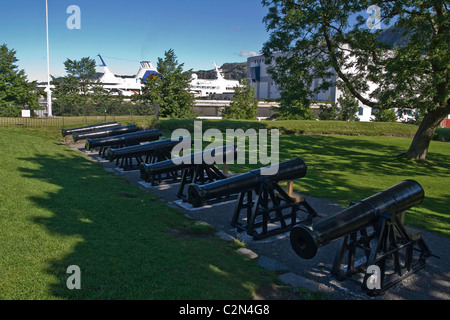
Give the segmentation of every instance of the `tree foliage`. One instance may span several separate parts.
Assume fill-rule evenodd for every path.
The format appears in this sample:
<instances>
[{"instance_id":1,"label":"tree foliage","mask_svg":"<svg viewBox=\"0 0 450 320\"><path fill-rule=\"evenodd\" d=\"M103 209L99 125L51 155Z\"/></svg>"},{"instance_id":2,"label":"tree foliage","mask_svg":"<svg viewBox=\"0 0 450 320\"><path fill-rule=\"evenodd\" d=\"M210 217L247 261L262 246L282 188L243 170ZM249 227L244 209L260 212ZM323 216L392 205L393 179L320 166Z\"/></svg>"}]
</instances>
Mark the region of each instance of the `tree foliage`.
<instances>
[{"instance_id":1,"label":"tree foliage","mask_svg":"<svg viewBox=\"0 0 450 320\"><path fill-rule=\"evenodd\" d=\"M296 100L289 99L283 98L285 99L280 99L280 106L272 109L274 112L271 118L279 120L311 120L315 119L314 114L310 107L310 102L304 102L304 99Z\"/></svg>"},{"instance_id":2,"label":"tree foliage","mask_svg":"<svg viewBox=\"0 0 450 320\"><path fill-rule=\"evenodd\" d=\"M304 72L300 69L294 68L292 64L292 57L290 57L284 61L285 63L278 63L270 69L280 90L280 105L278 108L274 108L274 113L273 118L281 120L310 120L314 119L314 115L310 107L311 102L309 90L309 82L304 82Z\"/></svg>"},{"instance_id":3,"label":"tree foliage","mask_svg":"<svg viewBox=\"0 0 450 320\"><path fill-rule=\"evenodd\" d=\"M356 115L360 108L359 104L357 100L349 91L345 86L340 85L342 88L342 94L337 100L340 109L339 120L346 121L358 121L359 119Z\"/></svg>"},{"instance_id":4,"label":"tree foliage","mask_svg":"<svg viewBox=\"0 0 450 320\"><path fill-rule=\"evenodd\" d=\"M296 1L292 0L262 0L263 5L269 7L269 12L265 18L267 29L271 32L269 40L264 44L263 51L267 59L273 59L286 70L286 78L294 72L301 76L303 85L298 87L298 91L311 95L334 85L334 74L341 80L352 95L365 105L377 109L401 108L418 108L424 116L406 156L415 159L425 159L428 151L428 147L436 128L444 117L450 113L448 64L450 60L449 47L449 37L448 1L441 0L429 1L395 1L373 0L369 1L313 0ZM381 21L387 24L394 23L396 31L408 39L401 46L391 47L378 39L382 30L374 31L367 28L366 23L371 17L367 14L358 16L356 23L352 23L355 14L366 12L370 5L376 5L379 9ZM324 79L321 86L315 88L311 85L314 78Z\"/></svg>"},{"instance_id":5,"label":"tree foliage","mask_svg":"<svg viewBox=\"0 0 450 320\"><path fill-rule=\"evenodd\" d=\"M77 60L67 59L64 63L66 72L66 76L58 79L54 78L52 82L55 86L53 93L54 102L53 105L53 114L61 116L94 115L99 115L103 112L116 115L121 114L140 114L144 112L139 104L124 99L124 97L105 90L103 86L98 80L96 76L96 64L95 60L87 57Z\"/></svg>"},{"instance_id":6,"label":"tree foliage","mask_svg":"<svg viewBox=\"0 0 450 320\"><path fill-rule=\"evenodd\" d=\"M321 104L319 107L320 112L319 113L319 120L340 120L340 110L338 106L334 103L333 102L329 104Z\"/></svg>"},{"instance_id":7,"label":"tree foliage","mask_svg":"<svg viewBox=\"0 0 450 320\"><path fill-rule=\"evenodd\" d=\"M16 64L18 60L16 57L16 51L12 49L8 49L7 45L3 44L0 48L0 115L7 116L20 116L20 109L28 109L33 110L39 107L38 99L40 93L35 90L36 82L29 82L24 70L20 70Z\"/></svg>"},{"instance_id":8,"label":"tree foliage","mask_svg":"<svg viewBox=\"0 0 450 320\"><path fill-rule=\"evenodd\" d=\"M141 98L148 103L159 105L159 115L163 117L180 118L187 118L193 116L194 96L189 93L190 75L191 71L183 71L184 64L179 64L173 49L165 52L164 58L158 58L157 68L158 72L158 76L150 76L146 79Z\"/></svg>"},{"instance_id":9,"label":"tree foliage","mask_svg":"<svg viewBox=\"0 0 450 320\"><path fill-rule=\"evenodd\" d=\"M394 109L374 109L373 111L374 119L371 121L378 122L396 122L397 120L397 115Z\"/></svg>"},{"instance_id":10,"label":"tree foliage","mask_svg":"<svg viewBox=\"0 0 450 320\"><path fill-rule=\"evenodd\" d=\"M80 61L68 59L64 62L66 72L66 76L58 79L54 78L52 82L55 86L53 93L53 97L55 101L53 105L53 111L55 115L85 115L93 113L91 109L93 105L92 97L97 101L99 95L103 96L106 95L99 83L95 80L96 66L95 60L88 57L84 57Z\"/></svg>"},{"instance_id":11,"label":"tree foliage","mask_svg":"<svg viewBox=\"0 0 450 320\"><path fill-rule=\"evenodd\" d=\"M231 101L230 106L225 108L222 112L222 116L226 119L255 119L257 113L258 107L258 101L255 97L255 90L253 86L248 85L246 79L242 79L242 87L237 85L234 89L234 96Z\"/></svg>"}]
</instances>

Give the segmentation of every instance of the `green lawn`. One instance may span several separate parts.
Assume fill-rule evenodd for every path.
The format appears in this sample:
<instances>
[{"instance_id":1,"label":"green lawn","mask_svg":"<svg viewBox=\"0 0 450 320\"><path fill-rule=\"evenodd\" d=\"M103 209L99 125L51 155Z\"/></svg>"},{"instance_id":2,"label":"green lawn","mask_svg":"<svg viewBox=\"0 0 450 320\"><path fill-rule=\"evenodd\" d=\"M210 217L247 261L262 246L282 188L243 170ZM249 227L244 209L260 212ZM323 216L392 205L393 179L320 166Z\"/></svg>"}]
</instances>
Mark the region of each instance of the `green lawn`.
<instances>
[{"instance_id":1,"label":"green lawn","mask_svg":"<svg viewBox=\"0 0 450 320\"><path fill-rule=\"evenodd\" d=\"M262 284L273 281L273 275L235 251L235 246L214 237L204 237L205 228L186 218L183 214L127 182L124 177L105 172L101 166L88 160L61 143L61 134L58 128L25 129L21 128L0 128L0 243L0 299L249 299ZM407 149L411 141L403 131L411 128L389 125L380 131L380 125L358 126L358 133L354 135L356 126L338 122L333 123L334 129L346 135L317 135L303 129L310 125L318 131L323 124L304 122L207 122L204 123L204 129L217 126L221 131L227 128L262 128L279 126L284 133L280 138L280 159L285 161L299 156L308 164L307 176L295 182L295 191L317 197L330 199L345 206L352 201L358 201L405 179L416 179L425 188L425 202L407 212L406 223L449 236L450 156L450 143L432 141L428 162L414 162L395 156ZM81 269L82 290L67 290L67 267L77 264ZM163 121L160 128L167 134L178 127L191 128L192 121ZM179 238L170 233L170 229L186 229L200 233L198 237ZM229 168L236 172L244 172L258 165L234 165Z\"/></svg>"},{"instance_id":2,"label":"green lawn","mask_svg":"<svg viewBox=\"0 0 450 320\"><path fill-rule=\"evenodd\" d=\"M194 223L177 210L171 208L151 195L128 183L124 177L105 172L101 166L86 159L55 139L55 132L9 128L0 128L0 227L2 231L0 235L0 299L250 299L257 288L263 284L273 281L273 274L266 272L253 261L236 252L235 247L216 237L198 237L178 238L169 233L170 229L196 229ZM70 265L78 265L81 270L81 290L67 290L66 281L69 275L65 272Z\"/></svg>"},{"instance_id":3,"label":"green lawn","mask_svg":"<svg viewBox=\"0 0 450 320\"><path fill-rule=\"evenodd\" d=\"M298 136L280 136L280 161L285 161L298 157L304 160L308 167L307 174L304 178L296 180L294 184L294 191L312 196L331 200L347 207L350 203L359 201L376 193L407 179L413 179L421 184L425 192L425 198L422 204L409 210L406 215L405 220L406 224L426 229L450 237L450 143L432 141L429 152L428 162L417 162L396 156L409 148L412 139L395 137L365 136L308 135ZM236 172L244 172L256 166L232 165L229 169Z\"/></svg>"},{"instance_id":4,"label":"green lawn","mask_svg":"<svg viewBox=\"0 0 450 320\"><path fill-rule=\"evenodd\" d=\"M307 135L328 134L358 136L362 135L367 136L383 136L412 137L417 130L417 126L409 124L388 122L364 122L350 121L346 122L340 121L294 120L270 121L225 120L202 120L202 126L204 130L211 128L215 128L224 132L229 128L240 128L244 130L251 128L256 130L263 129L279 129L281 134L294 135ZM160 119L161 127L169 132L179 128L185 128L192 131L194 127L194 120L188 119Z\"/></svg>"},{"instance_id":5,"label":"green lawn","mask_svg":"<svg viewBox=\"0 0 450 320\"><path fill-rule=\"evenodd\" d=\"M303 136L289 137L283 136L280 143L283 147L280 154L281 159L288 159L294 157L301 157L308 165L308 172L306 177L295 182L296 190L320 198L327 198L346 206L351 202L356 202L406 179L413 179L420 183L425 191L425 200L421 205L413 208L406 213L405 223L445 235L450 237L450 213L448 209L450 202L450 144L432 141L430 149L429 162L416 162L395 156L409 148L411 140L404 138L382 137L316 136Z\"/></svg>"},{"instance_id":6,"label":"green lawn","mask_svg":"<svg viewBox=\"0 0 450 320\"><path fill-rule=\"evenodd\" d=\"M257 129L276 128L280 130L280 162L297 157L302 159L309 165L306 177L295 181L295 191L316 197L329 199L345 206L352 202L356 202L406 179L413 179L420 183L425 191L425 199L422 204L408 211L405 218L407 224L435 232L450 237L450 213L448 209L450 204L450 146L449 142L431 141L427 162L415 162L396 156L408 149L417 126L399 123L355 122L321 121L235 121L203 120L202 125L204 131L210 128L217 128L224 133L227 128ZM166 119L161 121L161 128L168 134L177 128L193 129L193 120L184 120ZM230 170L241 173L260 166L257 165L231 165ZM438 133L441 137L448 135L448 129L440 129Z\"/></svg>"}]
</instances>

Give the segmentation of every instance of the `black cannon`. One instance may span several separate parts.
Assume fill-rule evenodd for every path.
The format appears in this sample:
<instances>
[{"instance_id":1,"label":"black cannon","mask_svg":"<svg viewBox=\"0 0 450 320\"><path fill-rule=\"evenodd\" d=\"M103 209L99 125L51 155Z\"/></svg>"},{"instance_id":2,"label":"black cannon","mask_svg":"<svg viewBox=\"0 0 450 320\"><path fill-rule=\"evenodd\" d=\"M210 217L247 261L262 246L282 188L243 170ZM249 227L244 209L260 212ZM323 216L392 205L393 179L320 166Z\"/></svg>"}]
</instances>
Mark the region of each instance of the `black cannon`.
<instances>
[{"instance_id":1,"label":"black cannon","mask_svg":"<svg viewBox=\"0 0 450 320\"><path fill-rule=\"evenodd\" d=\"M140 131L118 135L108 137L93 139L86 138L85 149L89 151L93 149L99 149L99 154L101 157L105 157L106 150L109 148L121 148L129 146L133 146L138 145L143 142L149 142L157 140L163 135L159 130L153 129L155 130L148 130Z\"/></svg>"},{"instance_id":2,"label":"black cannon","mask_svg":"<svg viewBox=\"0 0 450 320\"><path fill-rule=\"evenodd\" d=\"M102 129L83 132L74 132L73 135L73 140L76 142L80 140L87 139L93 139L106 137L118 135L140 131L141 129L135 125L131 125L127 126L122 126Z\"/></svg>"},{"instance_id":3,"label":"black cannon","mask_svg":"<svg viewBox=\"0 0 450 320\"><path fill-rule=\"evenodd\" d=\"M406 180L400 183L361 201L340 212L323 219L311 226L297 226L291 230L290 241L293 249L301 258L310 259L315 256L319 248L336 240L341 239L331 272L341 281L362 271L370 269L364 276L363 287L369 294L379 294L412 273L424 267L425 260L432 254L419 233L413 235L406 230L400 218L400 214L409 209L422 203L424 196L424 191L418 182L411 180ZM379 285L376 289L367 283L376 279ZM346 253L348 265L341 269L342 262ZM374 266L379 267L380 273L374 277L371 272L375 270ZM356 249L361 249L362 257L358 258ZM416 260L413 256L414 250L420 253ZM387 267L391 261L393 270L388 271ZM404 257L403 267L400 258ZM356 262L365 262L355 266ZM402 256L401 249L406 249Z\"/></svg>"},{"instance_id":4,"label":"black cannon","mask_svg":"<svg viewBox=\"0 0 450 320\"><path fill-rule=\"evenodd\" d=\"M109 128L112 128L121 126L121 124L116 121L112 122L102 123L98 124L81 127L68 129L62 128L62 133L63 137L68 136L66 135L71 135L76 132L78 133L83 132L98 130Z\"/></svg>"},{"instance_id":5,"label":"black cannon","mask_svg":"<svg viewBox=\"0 0 450 320\"><path fill-rule=\"evenodd\" d=\"M150 164L159 162L170 159L172 156L171 152L174 147L185 139L191 139L189 138L180 137L176 139L168 139L132 146L121 148L108 148L106 155L107 159L111 162L115 161L115 164L120 168L124 170L133 170L140 169L140 164ZM194 142L192 139L191 141L191 146Z\"/></svg>"},{"instance_id":6,"label":"black cannon","mask_svg":"<svg viewBox=\"0 0 450 320\"><path fill-rule=\"evenodd\" d=\"M177 195L181 199L185 201L190 201L184 191L186 185L190 183L202 184L210 183L218 180L222 180L227 178L224 173L219 170L216 166L218 164L224 164L228 162L233 162L237 159L238 149L233 145L220 147L199 152L173 159L171 159L152 164L142 164L140 169L142 179L155 185L164 180L171 182L177 182L181 172L180 184Z\"/></svg>"},{"instance_id":7,"label":"black cannon","mask_svg":"<svg viewBox=\"0 0 450 320\"><path fill-rule=\"evenodd\" d=\"M308 167L302 159L298 158L278 164L278 173L271 175L262 175L262 169L258 169L239 175L222 180L203 185L191 184L188 188L188 198L195 208L203 205L209 200L222 198L234 194L239 194L231 225L241 231L245 231L256 240L265 238L291 230L297 223L310 223L317 214L304 198L291 197L278 183L282 181L290 181L304 177ZM298 214L301 210L309 215L305 219L298 221ZM243 217L240 216L243 210ZM246 225L242 222L246 220ZM273 224L278 221L278 225ZM260 233L255 229L260 229Z\"/></svg>"}]
</instances>

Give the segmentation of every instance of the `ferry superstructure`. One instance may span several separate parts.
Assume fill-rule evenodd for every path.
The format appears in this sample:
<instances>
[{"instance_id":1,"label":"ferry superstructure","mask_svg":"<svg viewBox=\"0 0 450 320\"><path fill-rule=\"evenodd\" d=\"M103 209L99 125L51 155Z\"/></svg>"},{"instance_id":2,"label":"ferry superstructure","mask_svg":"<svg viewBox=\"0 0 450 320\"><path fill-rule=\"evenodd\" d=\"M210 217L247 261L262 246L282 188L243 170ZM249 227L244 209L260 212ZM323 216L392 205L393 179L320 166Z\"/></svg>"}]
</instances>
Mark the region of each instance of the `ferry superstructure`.
<instances>
[{"instance_id":1,"label":"ferry superstructure","mask_svg":"<svg viewBox=\"0 0 450 320\"><path fill-rule=\"evenodd\" d=\"M130 96L141 93L141 90L144 85L143 81L147 79L149 75L158 75L158 71L154 67L150 61L142 61L141 66L137 74L133 76L118 76L111 72L102 57L98 55L102 63L102 66L104 70L104 74L99 79L105 89L115 94L126 96Z\"/></svg>"},{"instance_id":2,"label":"ferry superstructure","mask_svg":"<svg viewBox=\"0 0 450 320\"><path fill-rule=\"evenodd\" d=\"M207 97L213 95L230 95L234 94L234 88L242 85L236 80L229 80L225 79L220 68L214 63L213 64L215 68L217 79L207 80L209 79L198 79L198 77L195 73L191 75L190 90L194 95L196 97Z\"/></svg>"},{"instance_id":3,"label":"ferry superstructure","mask_svg":"<svg viewBox=\"0 0 450 320\"><path fill-rule=\"evenodd\" d=\"M104 72L99 75L97 79L102 85L104 89L114 95L131 96L135 94L141 94L142 89L145 84L145 80L150 76L160 76L157 70L150 61L144 61L140 62L140 68L135 76L119 76L111 72L102 56L99 53L100 62ZM221 95L228 96L234 95L234 88L241 85L239 81L235 80L229 80L225 79L220 68L214 62L213 64L215 68L217 79L199 79L195 73L191 75L191 81L188 89L196 98L201 97L209 97L213 95L220 97ZM54 90L54 85L51 85L51 89ZM46 86L40 86L38 87L46 88Z\"/></svg>"}]
</instances>

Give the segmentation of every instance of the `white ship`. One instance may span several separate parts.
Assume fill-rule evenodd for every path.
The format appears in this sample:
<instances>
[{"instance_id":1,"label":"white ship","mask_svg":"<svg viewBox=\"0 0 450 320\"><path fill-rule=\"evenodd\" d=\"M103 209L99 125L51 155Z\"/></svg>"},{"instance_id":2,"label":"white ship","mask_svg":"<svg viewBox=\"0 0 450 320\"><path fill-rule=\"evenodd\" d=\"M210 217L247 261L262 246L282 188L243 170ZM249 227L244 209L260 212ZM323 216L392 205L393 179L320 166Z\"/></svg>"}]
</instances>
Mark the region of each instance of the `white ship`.
<instances>
[{"instance_id":1,"label":"white ship","mask_svg":"<svg viewBox=\"0 0 450 320\"><path fill-rule=\"evenodd\" d=\"M102 63L102 66L104 70L104 74L100 77L99 81L103 84L103 88L115 94L126 96L131 96L134 94L140 94L141 90L144 85L141 80L146 80L149 75L157 75L158 71L154 67L149 61L145 61L141 62L141 66L137 74L133 76L118 76L110 71L102 57L98 55Z\"/></svg>"},{"instance_id":2,"label":"white ship","mask_svg":"<svg viewBox=\"0 0 450 320\"><path fill-rule=\"evenodd\" d=\"M99 53L98 57L100 58L102 67L104 72L100 74L98 81L102 84L104 89L115 95L130 96L141 93L142 88L145 84L143 83L150 75L155 76L159 75L157 69L148 61L142 61L140 68L135 76L119 76L110 71L102 56ZM236 80L229 80L225 79L220 68L213 62L216 71L217 79L210 80L204 79L198 79L197 74L192 74L189 90L196 97L208 97L214 94L216 97L225 96L230 96L234 95L234 88L242 85ZM51 89L54 90L54 85L51 85ZM47 85L39 87L46 88Z\"/></svg>"},{"instance_id":3,"label":"white ship","mask_svg":"<svg viewBox=\"0 0 450 320\"><path fill-rule=\"evenodd\" d=\"M192 78L190 84L190 90L194 95L196 97L207 97L213 95L234 95L234 88L240 85L239 81L235 80L229 80L225 79L220 68L213 62L216 71L217 79L212 80L202 79L198 79L197 73L192 74Z\"/></svg>"}]
</instances>

